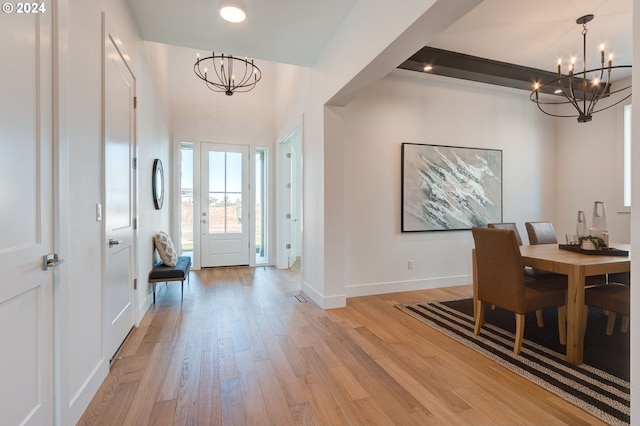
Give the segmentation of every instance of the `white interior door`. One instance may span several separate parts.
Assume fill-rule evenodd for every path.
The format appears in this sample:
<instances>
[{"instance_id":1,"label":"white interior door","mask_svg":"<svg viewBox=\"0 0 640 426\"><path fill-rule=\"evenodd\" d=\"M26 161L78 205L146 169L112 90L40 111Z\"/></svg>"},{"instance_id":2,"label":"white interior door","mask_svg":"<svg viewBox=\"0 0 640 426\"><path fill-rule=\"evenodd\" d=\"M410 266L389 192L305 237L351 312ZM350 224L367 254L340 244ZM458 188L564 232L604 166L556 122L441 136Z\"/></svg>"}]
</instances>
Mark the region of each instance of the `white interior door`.
<instances>
[{"instance_id":1,"label":"white interior door","mask_svg":"<svg viewBox=\"0 0 640 426\"><path fill-rule=\"evenodd\" d=\"M249 243L250 216L248 207L249 181L248 167L249 159L249 146L206 143L201 143L201 267L244 265L249 265Z\"/></svg>"},{"instance_id":2,"label":"white interior door","mask_svg":"<svg viewBox=\"0 0 640 426\"><path fill-rule=\"evenodd\" d=\"M286 259L286 268L290 268L295 263L295 248L293 208L294 202L293 178L294 176L292 144L288 141L282 147L281 153L282 157L281 179L282 207L281 215L282 227L282 239L280 243L283 246L282 251Z\"/></svg>"},{"instance_id":3,"label":"white interior door","mask_svg":"<svg viewBox=\"0 0 640 426\"><path fill-rule=\"evenodd\" d=\"M292 158L291 171L291 192L290 196L291 202L291 239L292 243L291 254L294 262L302 255L302 150L300 134L299 131L291 143L291 154Z\"/></svg>"},{"instance_id":4,"label":"white interior door","mask_svg":"<svg viewBox=\"0 0 640 426\"><path fill-rule=\"evenodd\" d=\"M279 234L276 266L281 269L291 268L301 255L302 237L302 145L300 128L296 127L279 145L278 172L278 193L279 203L278 208Z\"/></svg>"},{"instance_id":5,"label":"white interior door","mask_svg":"<svg viewBox=\"0 0 640 426\"><path fill-rule=\"evenodd\" d=\"M105 353L109 356L114 355L134 324L133 294L134 238L134 193L135 171L133 166L134 146L134 111L135 81L133 76L111 36L107 34L105 38L104 80L105 93L104 97L105 131L105 215L106 248L104 286L104 311Z\"/></svg>"},{"instance_id":6,"label":"white interior door","mask_svg":"<svg viewBox=\"0 0 640 426\"><path fill-rule=\"evenodd\" d=\"M3 155L0 156L0 269L2 273L0 289L0 388L1 424L54 425L53 384L53 290L55 269L43 270L43 256L53 251L52 160L52 145L51 20L51 3L45 1L46 13L29 15L5 15L0 26L0 57L4 58L0 83L0 124Z\"/></svg>"}]
</instances>

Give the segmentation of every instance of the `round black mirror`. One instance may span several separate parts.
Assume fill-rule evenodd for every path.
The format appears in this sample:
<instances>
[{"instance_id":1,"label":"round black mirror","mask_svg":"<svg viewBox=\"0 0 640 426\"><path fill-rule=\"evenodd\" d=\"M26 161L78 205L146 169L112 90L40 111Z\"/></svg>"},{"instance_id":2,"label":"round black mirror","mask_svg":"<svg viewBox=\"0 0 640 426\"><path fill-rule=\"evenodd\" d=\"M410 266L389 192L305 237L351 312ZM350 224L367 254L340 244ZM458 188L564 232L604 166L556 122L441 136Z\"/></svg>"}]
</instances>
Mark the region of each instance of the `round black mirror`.
<instances>
[{"instance_id":1,"label":"round black mirror","mask_svg":"<svg viewBox=\"0 0 640 426\"><path fill-rule=\"evenodd\" d=\"M164 183L163 168L162 163L160 159L155 159L153 164L152 181L153 200L156 209L161 209L163 205L164 193Z\"/></svg>"}]
</instances>

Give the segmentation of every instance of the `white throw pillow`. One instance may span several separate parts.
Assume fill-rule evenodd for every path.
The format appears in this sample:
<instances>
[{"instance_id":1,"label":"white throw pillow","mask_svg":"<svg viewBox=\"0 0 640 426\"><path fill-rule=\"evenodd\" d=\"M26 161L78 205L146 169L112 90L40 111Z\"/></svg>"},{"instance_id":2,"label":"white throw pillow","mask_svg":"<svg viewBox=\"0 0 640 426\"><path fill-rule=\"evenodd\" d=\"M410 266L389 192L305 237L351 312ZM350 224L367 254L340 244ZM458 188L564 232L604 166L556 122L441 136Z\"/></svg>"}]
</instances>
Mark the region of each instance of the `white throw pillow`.
<instances>
[{"instance_id":1,"label":"white throw pillow","mask_svg":"<svg viewBox=\"0 0 640 426\"><path fill-rule=\"evenodd\" d=\"M169 235L164 232L160 231L154 237L154 244L158 252L161 259L165 265L170 266L176 266L177 262L177 253L171 239Z\"/></svg>"}]
</instances>

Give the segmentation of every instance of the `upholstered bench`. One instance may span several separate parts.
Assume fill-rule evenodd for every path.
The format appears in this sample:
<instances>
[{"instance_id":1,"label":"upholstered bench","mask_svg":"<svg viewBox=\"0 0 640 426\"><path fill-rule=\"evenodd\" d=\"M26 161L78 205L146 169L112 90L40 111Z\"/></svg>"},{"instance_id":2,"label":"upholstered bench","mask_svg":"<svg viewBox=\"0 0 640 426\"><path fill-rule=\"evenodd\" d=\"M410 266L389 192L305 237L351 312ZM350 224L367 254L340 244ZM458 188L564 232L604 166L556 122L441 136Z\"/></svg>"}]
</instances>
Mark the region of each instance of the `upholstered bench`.
<instances>
[{"instance_id":1,"label":"upholstered bench","mask_svg":"<svg viewBox=\"0 0 640 426\"><path fill-rule=\"evenodd\" d=\"M181 281L181 300L183 300L183 288L185 279L189 280L189 273L191 262L191 258L187 256L178 256L176 266L168 266L161 262L156 264L156 265L149 273L149 282L153 284L153 302L155 305L156 299L156 283L158 282Z\"/></svg>"}]
</instances>

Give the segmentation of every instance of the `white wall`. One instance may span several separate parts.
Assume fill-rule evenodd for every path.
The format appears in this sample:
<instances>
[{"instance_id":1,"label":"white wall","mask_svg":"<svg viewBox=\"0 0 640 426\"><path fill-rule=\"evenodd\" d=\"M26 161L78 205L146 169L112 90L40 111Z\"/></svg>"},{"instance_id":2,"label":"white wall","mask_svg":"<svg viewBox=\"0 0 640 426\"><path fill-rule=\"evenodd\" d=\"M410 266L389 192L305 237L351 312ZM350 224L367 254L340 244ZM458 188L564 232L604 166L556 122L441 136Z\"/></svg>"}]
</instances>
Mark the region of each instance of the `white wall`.
<instances>
[{"instance_id":1,"label":"white wall","mask_svg":"<svg viewBox=\"0 0 640 426\"><path fill-rule=\"evenodd\" d=\"M140 107L137 111L137 141L140 158L138 171L140 211L139 234L143 237L138 252L140 263L137 273L140 285L136 298L138 302L138 320L144 314L148 303L148 289L146 280L153 251L147 240L152 230L161 229L169 220L168 210L153 211L151 200L151 170L150 159L157 156L168 164L168 103L162 73L157 67L162 67L162 51L142 42L123 2L110 0L90 2L82 0L60 1L60 55L61 69L59 103L63 106L60 126L63 131L61 145L68 150L68 182L62 182L68 192L68 205L62 208L69 213L62 228L69 232L62 236L63 247L67 247L65 269L58 291L58 321L56 331L59 347L57 360L60 416L61 424L75 424L108 372L110 354L103 353L102 284L102 270L104 243L103 223L96 221L96 203L104 204L102 173L102 51L101 12L106 11L106 21L111 31L119 36L135 76Z\"/></svg>"},{"instance_id":2,"label":"white wall","mask_svg":"<svg viewBox=\"0 0 640 426\"><path fill-rule=\"evenodd\" d=\"M434 76L426 76L413 72L398 71L366 89L344 108L343 117L347 135L343 146L344 188L345 269L344 278L347 296L466 284L471 282L471 251L473 241L469 231L401 233L401 142L499 149L503 151L503 203L504 221L518 222L525 243L524 221L555 218L555 150L553 121L542 114L532 105L525 92ZM408 271L407 260L414 260L414 269Z\"/></svg>"},{"instance_id":3,"label":"white wall","mask_svg":"<svg viewBox=\"0 0 640 426\"><path fill-rule=\"evenodd\" d=\"M138 301L140 320L152 301L152 287L147 281L148 273L154 265L154 253L153 236L159 231L170 232L170 223L173 189L170 184L172 175L170 141L171 129L170 116L168 64L169 60L167 46L144 41L139 44L138 63L136 69L138 101L137 111L138 179L138 269ZM154 207L151 175L155 158L162 160L165 185L164 207L157 211Z\"/></svg>"},{"instance_id":4,"label":"white wall","mask_svg":"<svg viewBox=\"0 0 640 426\"><path fill-rule=\"evenodd\" d=\"M555 136L557 145L558 177L556 189L557 212L555 225L557 234L575 233L578 209L585 211L588 227L592 226L592 217L594 201L604 201L607 211L610 241L626 243L630 243L630 226L631 216L628 211L622 212L622 178L623 157L622 146L623 106L616 106L593 115L592 121L587 123L579 123L573 118L557 119L557 132ZM597 105L605 107L607 99Z\"/></svg>"}]
</instances>

